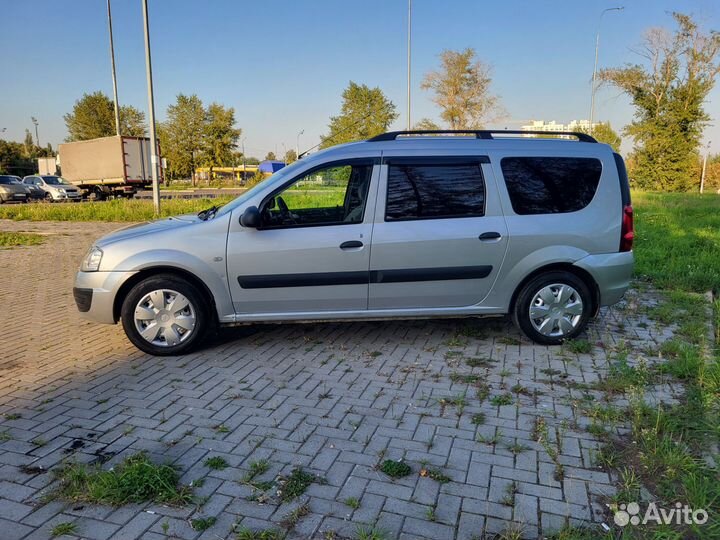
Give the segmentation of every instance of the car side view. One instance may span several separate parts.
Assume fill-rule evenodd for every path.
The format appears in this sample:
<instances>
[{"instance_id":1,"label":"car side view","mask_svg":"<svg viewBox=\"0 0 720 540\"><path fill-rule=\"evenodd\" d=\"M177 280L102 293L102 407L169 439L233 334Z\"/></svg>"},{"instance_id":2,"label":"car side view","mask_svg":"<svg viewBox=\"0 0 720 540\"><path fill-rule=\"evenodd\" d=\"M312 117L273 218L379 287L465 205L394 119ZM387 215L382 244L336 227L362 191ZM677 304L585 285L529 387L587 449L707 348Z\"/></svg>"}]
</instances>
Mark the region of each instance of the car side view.
<instances>
[{"instance_id":1,"label":"car side view","mask_svg":"<svg viewBox=\"0 0 720 540\"><path fill-rule=\"evenodd\" d=\"M143 351L157 355L183 354L200 343L214 326L261 322L510 316L525 335L536 342L553 345L578 336L601 307L619 302L628 287L633 267L633 216L624 161L611 148L582 133L559 133L557 138L534 138L530 132L490 131L412 131L386 133L365 141L336 146L296 161L224 206L125 228L97 240L84 257L75 282L74 295L79 311L92 321L122 324L130 341Z\"/></svg>"}]
</instances>

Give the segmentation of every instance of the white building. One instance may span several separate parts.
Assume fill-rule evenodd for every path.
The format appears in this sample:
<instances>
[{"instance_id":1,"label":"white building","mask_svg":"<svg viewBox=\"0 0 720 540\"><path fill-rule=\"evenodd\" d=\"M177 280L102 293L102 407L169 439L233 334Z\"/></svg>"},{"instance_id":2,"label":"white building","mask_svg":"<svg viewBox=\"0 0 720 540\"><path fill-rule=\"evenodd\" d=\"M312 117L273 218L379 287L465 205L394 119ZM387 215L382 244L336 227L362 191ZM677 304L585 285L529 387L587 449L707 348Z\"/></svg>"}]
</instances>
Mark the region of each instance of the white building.
<instances>
[{"instance_id":1,"label":"white building","mask_svg":"<svg viewBox=\"0 0 720 540\"><path fill-rule=\"evenodd\" d=\"M543 120L533 120L530 124L521 126L522 131L564 132L565 131L569 132L578 131L589 132L591 124L588 120L573 120L568 124L559 124L554 121L546 122ZM592 127L598 126L598 123L593 123Z\"/></svg>"}]
</instances>

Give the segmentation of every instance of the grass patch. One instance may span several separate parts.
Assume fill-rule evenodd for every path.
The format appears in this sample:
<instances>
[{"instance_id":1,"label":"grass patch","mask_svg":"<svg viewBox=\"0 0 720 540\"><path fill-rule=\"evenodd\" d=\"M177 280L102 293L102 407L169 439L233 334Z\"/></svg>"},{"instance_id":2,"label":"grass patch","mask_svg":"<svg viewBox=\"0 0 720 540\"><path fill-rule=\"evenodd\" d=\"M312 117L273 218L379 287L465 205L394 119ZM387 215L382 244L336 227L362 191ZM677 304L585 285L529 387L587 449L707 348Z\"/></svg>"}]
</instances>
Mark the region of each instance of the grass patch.
<instances>
[{"instance_id":1,"label":"grass patch","mask_svg":"<svg viewBox=\"0 0 720 540\"><path fill-rule=\"evenodd\" d=\"M358 525L355 532L355 536L357 540L386 540L390 537L388 532L384 530L379 528L375 525Z\"/></svg>"},{"instance_id":2,"label":"grass patch","mask_svg":"<svg viewBox=\"0 0 720 540\"><path fill-rule=\"evenodd\" d=\"M589 354L592 350L592 344L588 341L584 339L576 339L574 340L570 340L564 343L564 346L570 351L576 354Z\"/></svg>"},{"instance_id":3,"label":"grass patch","mask_svg":"<svg viewBox=\"0 0 720 540\"><path fill-rule=\"evenodd\" d=\"M635 213L635 275L651 279L657 287L661 288L702 293L709 290L720 292L720 211L720 197L714 194L703 195L691 193L660 193L634 192L632 196Z\"/></svg>"},{"instance_id":4,"label":"grass patch","mask_svg":"<svg viewBox=\"0 0 720 540\"><path fill-rule=\"evenodd\" d=\"M217 521L217 517L207 517L205 518L200 518L192 519L190 523L193 529L197 531L204 531L208 529L214 525Z\"/></svg>"},{"instance_id":5,"label":"grass patch","mask_svg":"<svg viewBox=\"0 0 720 540\"><path fill-rule=\"evenodd\" d=\"M9 248L22 246L37 245L43 243L44 239L42 235L31 233L5 232L0 231L0 248Z\"/></svg>"},{"instance_id":6,"label":"grass patch","mask_svg":"<svg viewBox=\"0 0 720 540\"><path fill-rule=\"evenodd\" d=\"M513 404L513 397L511 393L505 393L503 394L495 395L490 399L490 403L495 406L504 406Z\"/></svg>"},{"instance_id":7,"label":"grass patch","mask_svg":"<svg viewBox=\"0 0 720 540\"><path fill-rule=\"evenodd\" d=\"M214 456L207 459L204 463L207 467L213 470L222 470L228 467L229 465L225 459L219 456Z\"/></svg>"},{"instance_id":8,"label":"grass patch","mask_svg":"<svg viewBox=\"0 0 720 540\"><path fill-rule=\"evenodd\" d=\"M55 525L51 530L51 537L57 537L67 535L69 536L74 534L76 532L77 526L75 523L69 522L62 522Z\"/></svg>"},{"instance_id":9,"label":"grass patch","mask_svg":"<svg viewBox=\"0 0 720 540\"><path fill-rule=\"evenodd\" d=\"M285 537L285 532L275 529L255 530L245 527L241 527L236 530L236 540L283 540Z\"/></svg>"},{"instance_id":10,"label":"grass patch","mask_svg":"<svg viewBox=\"0 0 720 540\"><path fill-rule=\"evenodd\" d=\"M135 200L120 199L100 202L87 202L68 204L43 204L5 205L0 206L0 219L43 221L94 221L131 222L155 219L153 204L151 200ZM213 205L225 204L230 201L233 197L220 197L213 199L179 199L161 200L161 217L166 217L190 213L196 213Z\"/></svg>"},{"instance_id":11,"label":"grass patch","mask_svg":"<svg viewBox=\"0 0 720 540\"><path fill-rule=\"evenodd\" d=\"M412 471L411 467L407 463L398 461L390 460L386 460L381 464L380 469L381 471L392 478L400 478L409 475Z\"/></svg>"},{"instance_id":12,"label":"grass patch","mask_svg":"<svg viewBox=\"0 0 720 540\"><path fill-rule=\"evenodd\" d=\"M351 508L355 510L359 508L360 506L360 502L358 498L354 497L349 497L344 500L343 503Z\"/></svg>"},{"instance_id":13,"label":"grass patch","mask_svg":"<svg viewBox=\"0 0 720 540\"><path fill-rule=\"evenodd\" d=\"M481 425L485 423L486 419L486 415L483 413L477 413L472 415L471 422L475 425Z\"/></svg>"},{"instance_id":14,"label":"grass patch","mask_svg":"<svg viewBox=\"0 0 720 540\"><path fill-rule=\"evenodd\" d=\"M442 484L447 483L452 481L452 479L441 471L427 467L423 467L419 472L420 476L430 478Z\"/></svg>"},{"instance_id":15,"label":"grass patch","mask_svg":"<svg viewBox=\"0 0 720 540\"><path fill-rule=\"evenodd\" d=\"M456 372L452 372L449 377L452 382L456 382L469 384L473 384L478 382L484 379L484 377L480 375L472 374L461 374Z\"/></svg>"},{"instance_id":16,"label":"grass patch","mask_svg":"<svg viewBox=\"0 0 720 540\"><path fill-rule=\"evenodd\" d=\"M179 475L175 468L167 464L161 465L152 463L146 453L140 453L127 458L111 470L105 471L96 466L76 463L65 465L54 473L60 484L50 497L77 502L83 502L95 504L107 504L115 506L131 503L151 502L180 505L190 502L192 498L190 487L179 485Z\"/></svg>"},{"instance_id":17,"label":"grass patch","mask_svg":"<svg viewBox=\"0 0 720 540\"><path fill-rule=\"evenodd\" d=\"M303 494L310 485L316 481L316 477L313 475L305 471L300 467L295 467L287 478L281 478L278 482L279 487L278 492L280 498L282 502L288 502Z\"/></svg>"}]
</instances>

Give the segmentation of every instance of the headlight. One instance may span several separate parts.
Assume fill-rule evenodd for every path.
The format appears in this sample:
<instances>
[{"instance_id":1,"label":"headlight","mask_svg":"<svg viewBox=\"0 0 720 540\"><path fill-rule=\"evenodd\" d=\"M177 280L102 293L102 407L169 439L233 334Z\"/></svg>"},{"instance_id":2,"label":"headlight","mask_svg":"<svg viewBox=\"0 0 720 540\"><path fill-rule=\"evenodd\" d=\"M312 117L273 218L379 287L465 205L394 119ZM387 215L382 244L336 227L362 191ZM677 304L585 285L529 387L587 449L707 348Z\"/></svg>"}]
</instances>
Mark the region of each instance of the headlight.
<instances>
[{"instance_id":1,"label":"headlight","mask_svg":"<svg viewBox=\"0 0 720 540\"><path fill-rule=\"evenodd\" d=\"M66 192L64 188L56 188L59 193L63 194L67 193Z\"/></svg>"},{"instance_id":2,"label":"headlight","mask_svg":"<svg viewBox=\"0 0 720 540\"><path fill-rule=\"evenodd\" d=\"M98 271L101 261L103 255L103 251L97 247L93 246L88 251L82 261L81 266L81 271L88 272Z\"/></svg>"}]
</instances>

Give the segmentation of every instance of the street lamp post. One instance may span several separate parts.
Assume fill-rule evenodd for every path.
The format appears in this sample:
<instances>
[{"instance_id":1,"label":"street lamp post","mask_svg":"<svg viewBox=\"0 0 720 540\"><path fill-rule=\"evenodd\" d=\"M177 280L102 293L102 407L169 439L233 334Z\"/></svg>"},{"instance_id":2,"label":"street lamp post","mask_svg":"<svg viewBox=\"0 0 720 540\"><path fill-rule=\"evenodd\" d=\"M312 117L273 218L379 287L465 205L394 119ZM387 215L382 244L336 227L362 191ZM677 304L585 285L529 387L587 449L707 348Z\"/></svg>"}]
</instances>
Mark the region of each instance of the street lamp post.
<instances>
[{"instance_id":1,"label":"street lamp post","mask_svg":"<svg viewBox=\"0 0 720 540\"><path fill-rule=\"evenodd\" d=\"M154 102L149 32L149 24L147 0L142 0L144 28L145 51L146 61L146 73L148 89L149 121L151 169L153 185L153 195L154 211L158 216L160 213L160 200L158 170L159 162L157 153L156 130L154 108Z\"/></svg>"},{"instance_id":2,"label":"street lamp post","mask_svg":"<svg viewBox=\"0 0 720 540\"><path fill-rule=\"evenodd\" d=\"M111 65L113 89L116 136L120 136L120 121L116 73L114 49L112 24L110 0L107 0L107 13L108 19L109 39L110 47Z\"/></svg>"},{"instance_id":3,"label":"street lamp post","mask_svg":"<svg viewBox=\"0 0 720 540\"><path fill-rule=\"evenodd\" d=\"M592 81L591 94L590 124L589 128L592 132L594 117L596 84L596 80L598 61L599 44L600 34L600 27L603 15L607 12L612 11L620 11L624 10L624 7L616 7L604 9L601 13L599 18L596 36L595 57Z\"/></svg>"},{"instance_id":4,"label":"street lamp post","mask_svg":"<svg viewBox=\"0 0 720 540\"><path fill-rule=\"evenodd\" d=\"M39 124L37 118L35 117L31 117L31 120L34 125L35 129L36 137L36 144L39 148L40 146L39 142L38 127Z\"/></svg>"},{"instance_id":5,"label":"street lamp post","mask_svg":"<svg viewBox=\"0 0 720 540\"><path fill-rule=\"evenodd\" d=\"M243 137L241 141L242 152L243 158L243 181L245 182L247 181L246 174L246 162L245 147L245 143L246 137Z\"/></svg>"},{"instance_id":6,"label":"street lamp post","mask_svg":"<svg viewBox=\"0 0 720 540\"><path fill-rule=\"evenodd\" d=\"M412 4L412 0L408 0L407 33L407 130L411 130L411 26Z\"/></svg>"},{"instance_id":7,"label":"street lamp post","mask_svg":"<svg viewBox=\"0 0 720 540\"><path fill-rule=\"evenodd\" d=\"M300 153L299 148L299 144L300 136L304 134L304 129L299 132L298 132L296 140L296 158L299 159Z\"/></svg>"}]
</instances>

